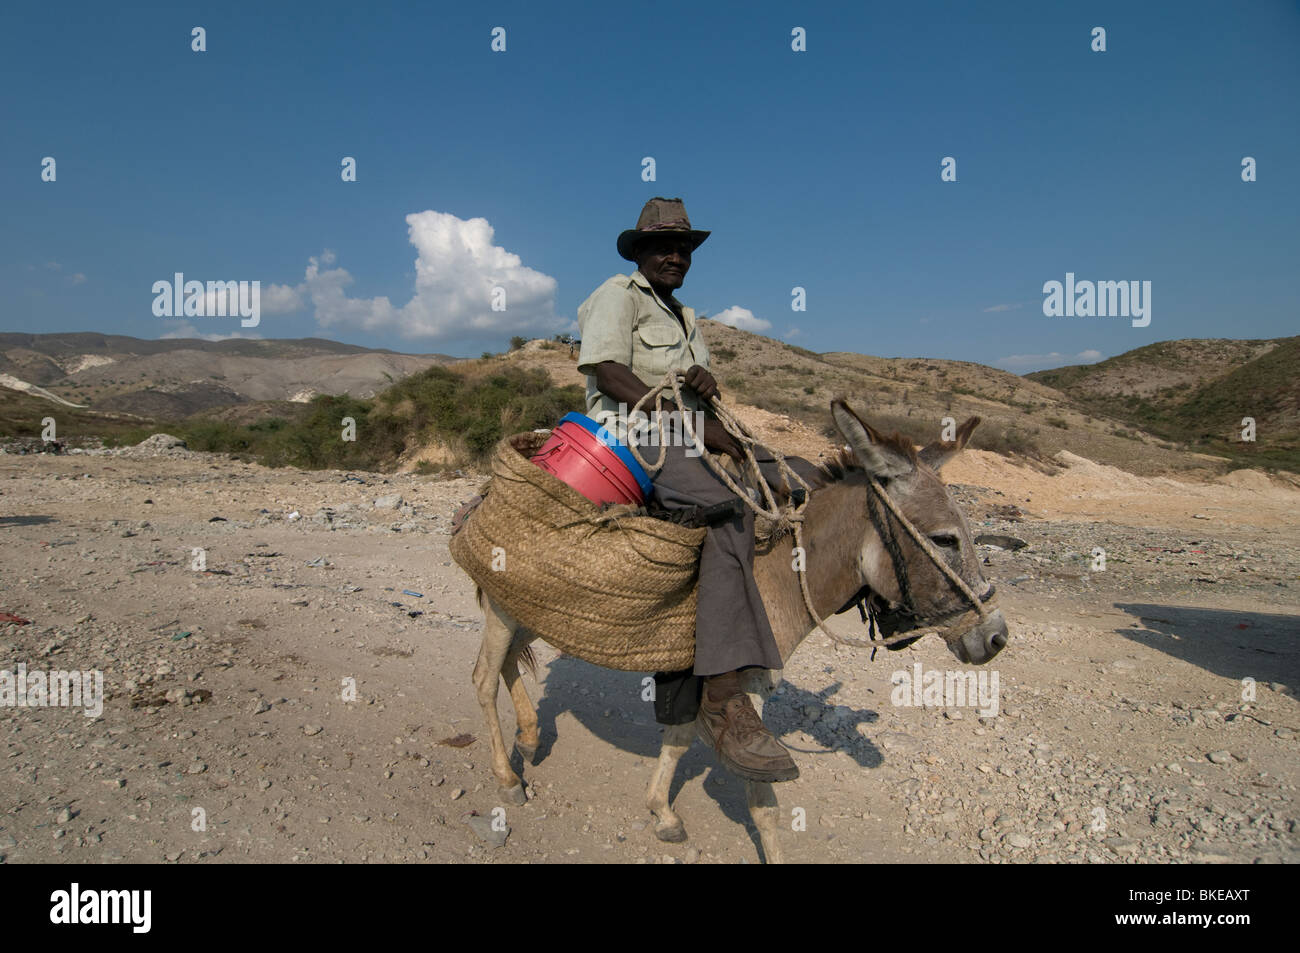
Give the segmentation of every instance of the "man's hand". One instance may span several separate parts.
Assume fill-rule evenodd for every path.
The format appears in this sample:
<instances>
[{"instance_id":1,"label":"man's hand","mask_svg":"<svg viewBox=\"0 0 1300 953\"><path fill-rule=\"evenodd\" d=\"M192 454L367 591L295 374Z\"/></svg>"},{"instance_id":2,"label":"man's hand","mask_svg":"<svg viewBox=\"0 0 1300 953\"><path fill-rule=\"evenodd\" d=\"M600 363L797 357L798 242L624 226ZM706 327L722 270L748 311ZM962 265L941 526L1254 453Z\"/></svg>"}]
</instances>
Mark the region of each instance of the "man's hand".
<instances>
[{"instance_id":1,"label":"man's hand","mask_svg":"<svg viewBox=\"0 0 1300 953\"><path fill-rule=\"evenodd\" d=\"M684 384L695 391L706 404L710 401L712 397L718 395L718 388L715 378L700 365L693 365L685 374Z\"/></svg>"},{"instance_id":2,"label":"man's hand","mask_svg":"<svg viewBox=\"0 0 1300 953\"><path fill-rule=\"evenodd\" d=\"M739 444L724 428L718 420L710 418L705 420L704 431L701 437L706 448L717 453L722 453L730 456L738 462L743 463L745 459L744 451Z\"/></svg>"}]
</instances>

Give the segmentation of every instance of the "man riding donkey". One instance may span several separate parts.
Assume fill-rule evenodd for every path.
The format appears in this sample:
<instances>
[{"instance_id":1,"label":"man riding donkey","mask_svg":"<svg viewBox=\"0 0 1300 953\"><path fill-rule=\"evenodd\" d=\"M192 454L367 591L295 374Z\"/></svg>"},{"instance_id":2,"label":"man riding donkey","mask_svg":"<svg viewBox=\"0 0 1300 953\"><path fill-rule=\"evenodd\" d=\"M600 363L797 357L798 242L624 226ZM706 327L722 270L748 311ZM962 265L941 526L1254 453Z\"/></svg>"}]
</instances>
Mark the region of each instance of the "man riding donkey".
<instances>
[{"instance_id":1,"label":"man riding donkey","mask_svg":"<svg viewBox=\"0 0 1300 953\"><path fill-rule=\"evenodd\" d=\"M713 472L677 428L662 442L663 466L654 477L653 502L667 511L700 510L725 514L709 523L701 552L693 670L656 674L655 713L660 724L679 725L695 720L700 738L714 747L722 763L740 778L765 782L792 780L800 775L794 760L763 723L742 687L739 672L748 668L780 669L783 664L753 575L754 541L753 515L739 499ZM662 411L705 415L701 439L707 450L743 461L743 450L711 412L709 401L719 390L709 370L709 354L692 310L674 298L690 267L693 253L711 233L692 229L681 199L654 198L645 204L635 228L620 233L616 246L620 255L638 266L631 275L617 275L604 282L578 309L582 343L577 368L587 375L586 413L626 443L645 431L629 425L628 412L671 370L684 372L681 409L664 399ZM777 465L769 451L753 448L763 477L775 487L780 481ZM785 461L802 477L815 470L807 461L791 457Z\"/></svg>"}]
</instances>

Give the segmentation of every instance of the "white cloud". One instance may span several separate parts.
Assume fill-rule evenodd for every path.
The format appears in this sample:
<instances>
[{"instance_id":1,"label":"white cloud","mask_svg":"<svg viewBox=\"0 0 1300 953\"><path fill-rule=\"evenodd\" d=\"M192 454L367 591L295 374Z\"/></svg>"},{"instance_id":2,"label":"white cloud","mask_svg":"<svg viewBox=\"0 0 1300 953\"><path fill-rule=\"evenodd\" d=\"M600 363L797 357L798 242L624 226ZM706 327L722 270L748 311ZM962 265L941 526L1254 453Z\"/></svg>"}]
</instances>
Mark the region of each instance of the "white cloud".
<instances>
[{"instance_id":1,"label":"white cloud","mask_svg":"<svg viewBox=\"0 0 1300 953\"><path fill-rule=\"evenodd\" d=\"M207 341L219 341L237 338L256 339L261 339L261 335L257 333L246 333L238 331L223 334L219 333L201 333L191 322L185 322L178 325L172 330L160 335L158 339L199 339Z\"/></svg>"},{"instance_id":2,"label":"white cloud","mask_svg":"<svg viewBox=\"0 0 1300 953\"><path fill-rule=\"evenodd\" d=\"M1005 303L996 305L982 309L984 313L997 312L1004 312L1019 309L1023 305L1020 303Z\"/></svg>"},{"instance_id":3,"label":"white cloud","mask_svg":"<svg viewBox=\"0 0 1300 953\"><path fill-rule=\"evenodd\" d=\"M554 333L577 328L555 314L556 280L523 264L519 256L493 244L494 230L485 218L461 219L447 213L428 210L406 216L410 243L417 249L414 297L398 308L387 297L351 298L345 290L355 280L345 268L332 268L336 258L331 250L309 259L304 281L295 286L273 285L264 293L263 306L266 313L285 313L311 301L319 326L395 333L404 338L446 338L513 334L523 332ZM492 310L497 300L504 304L504 310Z\"/></svg>"},{"instance_id":4,"label":"white cloud","mask_svg":"<svg viewBox=\"0 0 1300 953\"><path fill-rule=\"evenodd\" d=\"M260 310L263 315L288 314L301 310L305 305L305 297L306 287L305 282L295 286L271 283L260 290Z\"/></svg>"},{"instance_id":5,"label":"white cloud","mask_svg":"<svg viewBox=\"0 0 1300 953\"><path fill-rule=\"evenodd\" d=\"M802 335L802 329L796 327L792 327L785 332L784 337L788 339L792 339Z\"/></svg>"},{"instance_id":6,"label":"white cloud","mask_svg":"<svg viewBox=\"0 0 1300 953\"><path fill-rule=\"evenodd\" d=\"M712 320L743 330L754 332L764 331L771 328L771 322L757 317L750 310L737 306L732 306L717 314L711 316Z\"/></svg>"},{"instance_id":7,"label":"white cloud","mask_svg":"<svg viewBox=\"0 0 1300 953\"><path fill-rule=\"evenodd\" d=\"M68 279L72 285L79 285L85 283L87 279L85 274L79 272L71 275Z\"/></svg>"},{"instance_id":8,"label":"white cloud","mask_svg":"<svg viewBox=\"0 0 1300 953\"><path fill-rule=\"evenodd\" d=\"M1093 363L1105 357L1099 350L1088 349L1072 355L1055 352L1043 354L1029 354L1011 355L994 360L993 366L1014 370L1033 370L1070 365Z\"/></svg>"}]
</instances>

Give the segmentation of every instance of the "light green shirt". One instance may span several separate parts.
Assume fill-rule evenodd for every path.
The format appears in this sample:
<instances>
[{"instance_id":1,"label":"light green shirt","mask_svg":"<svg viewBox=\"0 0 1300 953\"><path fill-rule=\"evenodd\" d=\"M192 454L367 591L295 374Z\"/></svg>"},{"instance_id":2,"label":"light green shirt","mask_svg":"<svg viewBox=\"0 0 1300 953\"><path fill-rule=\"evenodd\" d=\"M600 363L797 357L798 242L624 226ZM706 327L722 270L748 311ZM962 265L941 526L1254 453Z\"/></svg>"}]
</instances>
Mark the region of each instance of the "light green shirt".
<instances>
[{"instance_id":1,"label":"light green shirt","mask_svg":"<svg viewBox=\"0 0 1300 953\"><path fill-rule=\"evenodd\" d=\"M684 371L697 364L709 369L709 354L692 309L671 298L671 303L680 306L685 327L638 270L629 275L617 275L604 282L577 310L582 340L577 369L586 375L586 412L621 440L627 441L626 422L620 418L618 402L600 392L596 387L595 365L605 361L614 361L628 367L647 386L657 386L669 369ZM684 409L692 412L705 409L693 390L683 387ZM648 405L642 409L648 412L654 408Z\"/></svg>"}]
</instances>

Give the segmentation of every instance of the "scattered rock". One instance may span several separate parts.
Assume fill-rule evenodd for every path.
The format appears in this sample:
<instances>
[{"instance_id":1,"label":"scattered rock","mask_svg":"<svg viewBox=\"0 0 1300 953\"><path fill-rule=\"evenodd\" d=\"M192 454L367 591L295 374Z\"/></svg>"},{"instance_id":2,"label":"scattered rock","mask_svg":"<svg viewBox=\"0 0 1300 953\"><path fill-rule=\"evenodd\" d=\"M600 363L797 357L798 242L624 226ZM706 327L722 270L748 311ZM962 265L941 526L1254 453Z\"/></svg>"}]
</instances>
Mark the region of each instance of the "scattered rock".
<instances>
[{"instance_id":1,"label":"scattered rock","mask_svg":"<svg viewBox=\"0 0 1300 953\"><path fill-rule=\"evenodd\" d=\"M157 452L174 449L186 449L186 443L179 438L165 433L157 433L136 444L134 449L138 451Z\"/></svg>"},{"instance_id":2,"label":"scattered rock","mask_svg":"<svg viewBox=\"0 0 1300 953\"><path fill-rule=\"evenodd\" d=\"M467 824L479 839L494 849L504 847L511 830L509 826L505 825L503 830L493 829L493 818L484 816L474 815L465 820Z\"/></svg>"},{"instance_id":3,"label":"scattered rock","mask_svg":"<svg viewBox=\"0 0 1300 953\"><path fill-rule=\"evenodd\" d=\"M979 545L984 545L1001 550L1017 551L1028 546L1027 542L1017 537L998 534L981 534L974 537L974 544Z\"/></svg>"},{"instance_id":4,"label":"scattered rock","mask_svg":"<svg viewBox=\"0 0 1300 953\"><path fill-rule=\"evenodd\" d=\"M1121 856L1130 856L1137 853L1139 846L1138 842L1131 838L1115 837L1105 841L1105 846Z\"/></svg>"}]
</instances>

